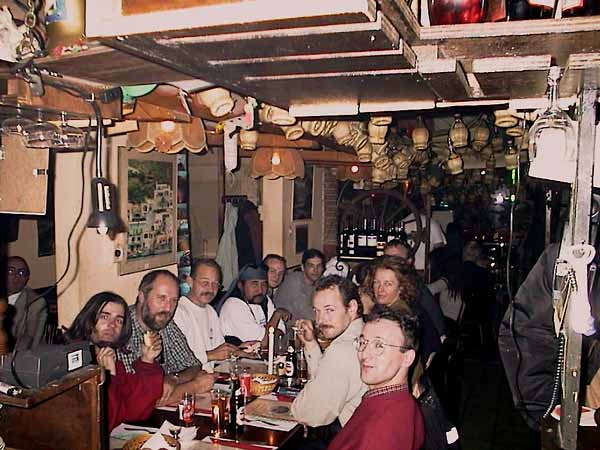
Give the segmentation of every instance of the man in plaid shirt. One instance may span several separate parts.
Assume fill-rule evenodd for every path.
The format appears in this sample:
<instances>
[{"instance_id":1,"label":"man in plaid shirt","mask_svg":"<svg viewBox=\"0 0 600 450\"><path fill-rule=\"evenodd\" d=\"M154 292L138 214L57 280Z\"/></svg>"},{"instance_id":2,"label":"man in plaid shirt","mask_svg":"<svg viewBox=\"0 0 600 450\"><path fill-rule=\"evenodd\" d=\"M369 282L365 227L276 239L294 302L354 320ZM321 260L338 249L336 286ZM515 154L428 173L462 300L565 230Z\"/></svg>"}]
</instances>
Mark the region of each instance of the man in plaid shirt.
<instances>
[{"instance_id":1,"label":"man in plaid shirt","mask_svg":"<svg viewBox=\"0 0 600 450\"><path fill-rule=\"evenodd\" d=\"M178 303L179 293L179 284L177 278L171 272L164 270L156 270L146 274L140 284L136 303L129 307L132 323L132 335L125 349L118 352L118 359L123 362L128 372L134 373L133 363L140 355L145 333L158 333L162 340L163 351L157 360L165 372L162 397L157 404L162 405L178 402L184 392L192 392L201 393L210 390L214 382L214 376L203 371L201 363L190 349L185 336L172 319Z\"/></svg>"}]
</instances>

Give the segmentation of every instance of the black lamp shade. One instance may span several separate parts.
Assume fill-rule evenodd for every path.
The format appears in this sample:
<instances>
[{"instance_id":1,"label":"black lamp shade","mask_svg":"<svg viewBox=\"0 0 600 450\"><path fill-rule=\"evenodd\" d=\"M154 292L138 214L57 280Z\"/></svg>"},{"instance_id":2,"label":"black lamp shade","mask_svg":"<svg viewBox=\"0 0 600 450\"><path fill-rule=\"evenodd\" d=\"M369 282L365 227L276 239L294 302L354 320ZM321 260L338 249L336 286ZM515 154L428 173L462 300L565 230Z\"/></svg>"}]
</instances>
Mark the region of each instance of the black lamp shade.
<instances>
[{"instance_id":1,"label":"black lamp shade","mask_svg":"<svg viewBox=\"0 0 600 450\"><path fill-rule=\"evenodd\" d=\"M91 187L92 201L92 213L87 223L87 227L93 228L97 228L100 233L105 234L109 229L114 230L120 228L120 220L116 208L116 191L115 186L110 183L106 178L93 178Z\"/></svg>"}]
</instances>

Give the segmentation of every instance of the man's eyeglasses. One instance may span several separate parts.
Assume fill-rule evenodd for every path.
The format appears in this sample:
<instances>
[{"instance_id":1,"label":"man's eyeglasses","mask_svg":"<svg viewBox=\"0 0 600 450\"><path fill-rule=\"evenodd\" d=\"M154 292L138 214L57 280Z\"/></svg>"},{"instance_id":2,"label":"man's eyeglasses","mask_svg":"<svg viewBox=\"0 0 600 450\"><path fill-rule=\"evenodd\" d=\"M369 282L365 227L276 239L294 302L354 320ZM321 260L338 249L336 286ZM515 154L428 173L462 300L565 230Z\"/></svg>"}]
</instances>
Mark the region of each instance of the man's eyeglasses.
<instances>
[{"instance_id":1,"label":"man's eyeglasses","mask_svg":"<svg viewBox=\"0 0 600 450\"><path fill-rule=\"evenodd\" d=\"M366 348L370 346L372 351L375 356L381 356L386 348L384 347L389 347L398 349L402 352L405 352L412 349L405 346L401 346L389 344L385 343L383 340L379 339L368 340L363 338L359 338L354 339L355 347L359 352L365 352Z\"/></svg>"},{"instance_id":2,"label":"man's eyeglasses","mask_svg":"<svg viewBox=\"0 0 600 450\"><path fill-rule=\"evenodd\" d=\"M17 276L23 278L29 276L29 272L28 270L24 268L18 269L14 267L9 266L8 269L8 275L13 276Z\"/></svg>"},{"instance_id":3,"label":"man's eyeglasses","mask_svg":"<svg viewBox=\"0 0 600 450\"><path fill-rule=\"evenodd\" d=\"M217 291L219 291L222 287L223 286L219 283L211 282L207 280L198 280L200 286L205 289L211 288L211 287Z\"/></svg>"}]
</instances>

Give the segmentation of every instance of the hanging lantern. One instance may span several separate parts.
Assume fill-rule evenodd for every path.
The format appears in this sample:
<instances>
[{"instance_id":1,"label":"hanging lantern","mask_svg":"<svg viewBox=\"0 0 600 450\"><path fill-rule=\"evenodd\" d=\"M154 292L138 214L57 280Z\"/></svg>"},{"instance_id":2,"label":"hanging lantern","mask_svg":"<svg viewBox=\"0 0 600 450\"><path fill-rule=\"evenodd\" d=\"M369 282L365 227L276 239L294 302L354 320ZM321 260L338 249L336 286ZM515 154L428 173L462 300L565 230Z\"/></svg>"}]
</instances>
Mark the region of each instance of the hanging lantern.
<instances>
[{"instance_id":1,"label":"hanging lantern","mask_svg":"<svg viewBox=\"0 0 600 450\"><path fill-rule=\"evenodd\" d=\"M463 172L463 167L464 163L461 156L455 152L451 138L449 137L448 141L448 145L449 153L448 158L445 164L449 173L452 175L457 175Z\"/></svg>"},{"instance_id":2,"label":"hanging lantern","mask_svg":"<svg viewBox=\"0 0 600 450\"><path fill-rule=\"evenodd\" d=\"M427 149L429 145L429 136L430 138L429 130L425 126L420 115L418 118L418 126L413 129L411 137L413 142L414 149L418 151L422 151Z\"/></svg>"},{"instance_id":3,"label":"hanging lantern","mask_svg":"<svg viewBox=\"0 0 600 450\"><path fill-rule=\"evenodd\" d=\"M404 152L405 151L400 151L394 155L392 160L395 167L396 173L396 179L403 180L408 178L408 174L410 165L414 156L414 154L411 155Z\"/></svg>"},{"instance_id":4,"label":"hanging lantern","mask_svg":"<svg viewBox=\"0 0 600 450\"><path fill-rule=\"evenodd\" d=\"M356 182L367 179L371 179L371 167L364 165L355 164L350 166L346 165L342 166L338 166L336 170L336 177L339 181L343 181L350 180Z\"/></svg>"},{"instance_id":5,"label":"hanging lantern","mask_svg":"<svg viewBox=\"0 0 600 450\"><path fill-rule=\"evenodd\" d=\"M469 133L467 128L461 118L459 114L454 114L454 122L449 132L449 137L452 142L454 148L466 147L468 143Z\"/></svg>"},{"instance_id":6,"label":"hanging lantern","mask_svg":"<svg viewBox=\"0 0 600 450\"><path fill-rule=\"evenodd\" d=\"M296 149L262 147L257 149L252 159L250 175L254 178L263 177L270 179L275 179L281 177L289 179L293 179L297 177L303 178L305 173L304 159Z\"/></svg>"},{"instance_id":7,"label":"hanging lantern","mask_svg":"<svg viewBox=\"0 0 600 450\"><path fill-rule=\"evenodd\" d=\"M144 153L149 152L155 149L161 152L170 154L179 152L185 148L191 152L196 153L202 153L206 148L206 136L204 126L202 120L194 117L190 123L160 122L138 122L139 126L139 130L128 134L128 145L140 152Z\"/></svg>"},{"instance_id":8,"label":"hanging lantern","mask_svg":"<svg viewBox=\"0 0 600 450\"><path fill-rule=\"evenodd\" d=\"M472 129L471 132L472 147L474 151L479 152L488 144L490 133L489 127L488 127L485 114L478 122L477 126Z\"/></svg>"},{"instance_id":9,"label":"hanging lantern","mask_svg":"<svg viewBox=\"0 0 600 450\"><path fill-rule=\"evenodd\" d=\"M519 154L513 144L513 140L508 140L507 145L507 149L504 155L505 159L505 168L508 170L516 169L518 166L518 158Z\"/></svg>"}]
</instances>

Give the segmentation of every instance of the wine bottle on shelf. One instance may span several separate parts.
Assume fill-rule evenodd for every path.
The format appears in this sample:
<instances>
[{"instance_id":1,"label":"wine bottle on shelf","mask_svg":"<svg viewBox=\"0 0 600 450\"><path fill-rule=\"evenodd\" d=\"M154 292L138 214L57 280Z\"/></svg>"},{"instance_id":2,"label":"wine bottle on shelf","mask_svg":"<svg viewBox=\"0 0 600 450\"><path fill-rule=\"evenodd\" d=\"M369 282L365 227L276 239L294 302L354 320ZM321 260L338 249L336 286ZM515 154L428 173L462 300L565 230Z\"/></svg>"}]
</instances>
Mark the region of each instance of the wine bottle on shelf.
<instances>
[{"instance_id":1,"label":"wine bottle on shelf","mask_svg":"<svg viewBox=\"0 0 600 450\"><path fill-rule=\"evenodd\" d=\"M387 243L387 234L382 220L381 222L377 232L377 245L376 256L378 257L383 256L385 244Z\"/></svg>"},{"instance_id":2,"label":"wine bottle on shelf","mask_svg":"<svg viewBox=\"0 0 600 450\"><path fill-rule=\"evenodd\" d=\"M529 7L527 15L527 19L546 19L553 18L554 14L555 0L527 0Z\"/></svg>"},{"instance_id":3,"label":"wine bottle on shelf","mask_svg":"<svg viewBox=\"0 0 600 450\"><path fill-rule=\"evenodd\" d=\"M357 233L356 252L356 256L365 256L367 248L367 218L364 218L362 222L362 227L358 229Z\"/></svg>"},{"instance_id":4,"label":"wine bottle on shelf","mask_svg":"<svg viewBox=\"0 0 600 450\"><path fill-rule=\"evenodd\" d=\"M339 246L338 255L341 256L347 256L347 230L348 232L347 222L341 226L339 232Z\"/></svg>"},{"instance_id":5,"label":"wine bottle on shelf","mask_svg":"<svg viewBox=\"0 0 600 450\"><path fill-rule=\"evenodd\" d=\"M527 0L508 0L507 21L522 20L526 20L529 18L530 10L530 6Z\"/></svg>"},{"instance_id":6,"label":"wine bottle on shelf","mask_svg":"<svg viewBox=\"0 0 600 450\"><path fill-rule=\"evenodd\" d=\"M348 233L346 239L346 247L348 255L349 256L355 256L356 238L356 226L353 220L353 223L351 227L349 227Z\"/></svg>"},{"instance_id":7,"label":"wine bottle on shelf","mask_svg":"<svg viewBox=\"0 0 600 450\"><path fill-rule=\"evenodd\" d=\"M368 231L367 240L367 248L368 246L367 255L369 257L375 257L377 254L377 241L378 237L377 232L377 219L372 217L371 221L371 225Z\"/></svg>"},{"instance_id":8,"label":"wine bottle on shelf","mask_svg":"<svg viewBox=\"0 0 600 450\"><path fill-rule=\"evenodd\" d=\"M489 0L488 2L486 15L484 20L487 22L494 22L507 20L507 2L510 2L510 0Z\"/></svg>"},{"instance_id":9,"label":"wine bottle on shelf","mask_svg":"<svg viewBox=\"0 0 600 450\"><path fill-rule=\"evenodd\" d=\"M461 24L482 22L485 17L485 0L429 0L429 12L431 25L440 25Z\"/></svg>"},{"instance_id":10,"label":"wine bottle on shelf","mask_svg":"<svg viewBox=\"0 0 600 450\"><path fill-rule=\"evenodd\" d=\"M586 16L595 15L600 13L600 3L596 0L563 0L562 9L562 16L565 17Z\"/></svg>"}]
</instances>

